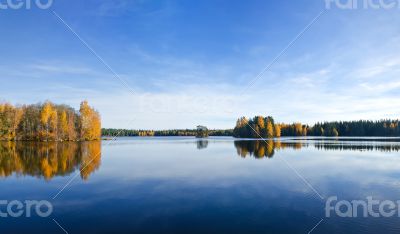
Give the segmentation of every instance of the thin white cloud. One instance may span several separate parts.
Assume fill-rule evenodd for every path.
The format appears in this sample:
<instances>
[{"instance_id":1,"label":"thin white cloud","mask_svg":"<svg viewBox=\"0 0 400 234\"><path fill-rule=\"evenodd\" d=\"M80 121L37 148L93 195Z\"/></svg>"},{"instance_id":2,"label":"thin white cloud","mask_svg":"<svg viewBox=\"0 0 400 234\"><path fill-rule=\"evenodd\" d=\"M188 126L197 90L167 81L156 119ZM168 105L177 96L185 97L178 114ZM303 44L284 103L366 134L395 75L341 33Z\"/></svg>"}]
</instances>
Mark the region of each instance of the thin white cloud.
<instances>
[{"instance_id":1,"label":"thin white cloud","mask_svg":"<svg viewBox=\"0 0 400 234\"><path fill-rule=\"evenodd\" d=\"M371 61L364 65L364 67L359 68L354 71L352 75L356 78L362 78L360 79L369 78L378 78L382 77L385 73L391 72L395 70L400 72L400 60L399 56L394 58L389 58L381 59L381 62L380 60L375 58Z\"/></svg>"},{"instance_id":2,"label":"thin white cloud","mask_svg":"<svg viewBox=\"0 0 400 234\"><path fill-rule=\"evenodd\" d=\"M95 71L87 67L71 66L70 65L52 64L40 63L42 64L36 64L28 65L28 67L36 71L43 72L51 73L76 74L92 74L90 75L96 74Z\"/></svg>"},{"instance_id":3,"label":"thin white cloud","mask_svg":"<svg viewBox=\"0 0 400 234\"><path fill-rule=\"evenodd\" d=\"M392 82L382 83L376 84L366 83L362 83L360 86L369 92L373 92L376 94L380 94L394 90L400 88L400 81L394 81Z\"/></svg>"}]
</instances>

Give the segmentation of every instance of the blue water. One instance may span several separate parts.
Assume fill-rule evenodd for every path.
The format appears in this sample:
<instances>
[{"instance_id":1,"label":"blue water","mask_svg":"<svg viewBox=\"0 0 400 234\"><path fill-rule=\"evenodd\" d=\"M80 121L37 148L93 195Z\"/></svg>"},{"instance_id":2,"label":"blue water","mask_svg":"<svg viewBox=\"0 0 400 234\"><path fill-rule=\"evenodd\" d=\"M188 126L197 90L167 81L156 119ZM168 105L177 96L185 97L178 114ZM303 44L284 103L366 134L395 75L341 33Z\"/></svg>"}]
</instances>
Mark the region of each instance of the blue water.
<instances>
[{"instance_id":1,"label":"blue water","mask_svg":"<svg viewBox=\"0 0 400 234\"><path fill-rule=\"evenodd\" d=\"M400 196L400 142L396 139L387 140L377 139L286 138L273 142L246 140L238 141L228 137L217 137L201 140L189 137L165 137L161 138L119 138L115 141L107 141L73 145L78 143L38 144L28 143L0 143L0 200L48 200L54 205L53 213L48 217L0 218L0 233L66 233L53 221L55 220L69 233L303 233L371 233L398 233L400 229L400 218L341 218L337 216L325 217L325 200L331 196L349 200L356 199L365 200L369 196L381 199L399 200Z\"/></svg>"}]
</instances>

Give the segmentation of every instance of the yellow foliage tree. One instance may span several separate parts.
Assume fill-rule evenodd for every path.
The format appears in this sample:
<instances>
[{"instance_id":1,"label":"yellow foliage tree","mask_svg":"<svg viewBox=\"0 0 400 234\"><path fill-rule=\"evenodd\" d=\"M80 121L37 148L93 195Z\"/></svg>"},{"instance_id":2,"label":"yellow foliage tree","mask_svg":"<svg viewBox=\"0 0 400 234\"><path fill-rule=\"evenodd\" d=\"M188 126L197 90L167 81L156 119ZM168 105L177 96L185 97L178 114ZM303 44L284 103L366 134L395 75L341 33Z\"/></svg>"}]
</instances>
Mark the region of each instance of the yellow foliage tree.
<instances>
[{"instance_id":1,"label":"yellow foliage tree","mask_svg":"<svg viewBox=\"0 0 400 234\"><path fill-rule=\"evenodd\" d=\"M275 136L277 137L281 137L281 126L278 124L276 124L275 127Z\"/></svg>"},{"instance_id":2,"label":"yellow foliage tree","mask_svg":"<svg viewBox=\"0 0 400 234\"><path fill-rule=\"evenodd\" d=\"M43 106L41 111L40 114L40 118L42 126L42 130L40 134L41 138L47 141L52 140L58 140L57 137L57 112L53 106L53 104L49 102L46 102Z\"/></svg>"},{"instance_id":3,"label":"yellow foliage tree","mask_svg":"<svg viewBox=\"0 0 400 234\"><path fill-rule=\"evenodd\" d=\"M271 121L267 121L266 128L266 133L268 138L273 138L274 136L274 129L273 125Z\"/></svg>"},{"instance_id":4,"label":"yellow foliage tree","mask_svg":"<svg viewBox=\"0 0 400 234\"><path fill-rule=\"evenodd\" d=\"M298 136L303 136L303 125L300 123L295 123L294 125L295 131L295 135Z\"/></svg>"},{"instance_id":5,"label":"yellow foliage tree","mask_svg":"<svg viewBox=\"0 0 400 234\"><path fill-rule=\"evenodd\" d=\"M80 106L80 119L81 135L81 139L84 140L96 140L101 138L101 122L99 113L95 110L89 106L87 101L83 101Z\"/></svg>"},{"instance_id":6,"label":"yellow foliage tree","mask_svg":"<svg viewBox=\"0 0 400 234\"><path fill-rule=\"evenodd\" d=\"M12 105L7 103L3 104L0 104L0 137L1 139L12 140L16 140L17 138L17 129L23 113L21 109L20 108L16 108Z\"/></svg>"},{"instance_id":7,"label":"yellow foliage tree","mask_svg":"<svg viewBox=\"0 0 400 234\"><path fill-rule=\"evenodd\" d=\"M68 123L67 115L66 111L62 111L59 121L59 136L60 140L69 140L68 133L69 128Z\"/></svg>"}]
</instances>

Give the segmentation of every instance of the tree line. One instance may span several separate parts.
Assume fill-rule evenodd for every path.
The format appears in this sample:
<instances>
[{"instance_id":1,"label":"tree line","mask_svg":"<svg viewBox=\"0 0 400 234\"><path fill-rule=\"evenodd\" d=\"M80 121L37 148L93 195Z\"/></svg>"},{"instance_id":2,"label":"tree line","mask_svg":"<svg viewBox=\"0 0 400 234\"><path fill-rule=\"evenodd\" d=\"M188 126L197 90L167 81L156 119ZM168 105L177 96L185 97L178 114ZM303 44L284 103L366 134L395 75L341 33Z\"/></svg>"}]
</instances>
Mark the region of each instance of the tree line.
<instances>
[{"instance_id":1,"label":"tree line","mask_svg":"<svg viewBox=\"0 0 400 234\"><path fill-rule=\"evenodd\" d=\"M363 120L355 121L340 121L317 123L312 126L300 123L287 124L281 123L275 123L274 119L271 116L267 117L257 116L251 119L248 119L244 117L238 119L235 127L233 131L233 136L240 138L269 138L285 136L331 136L335 137L340 136L375 136L396 137L400 136L400 127L399 120L390 120L368 121Z\"/></svg>"},{"instance_id":2,"label":"tree line","mask_svg":"<svg viewBox=\"0 0 400 234\"><path fill-rule=\"evenodd\" d=\"M135 136L133 137L140 136L190 136L194 137L197 135L198 131L197 129L193 129L171 130L138 130L120 129L106 128L108 129L103 128L105 129L102 129L102 135L105 136L111 137L116 136ZM227 130L208 130L208 135L211 136L232 136L233 132L233 130L229 129Z\"/></svg>"},{"instance_id":3,"label":"tree line","mask_svg":"<svg viewBox=\"0 0 400 234\"><path fill-rule=\"evenodd\" d=\"M87 101L83 101L78 112L70 106L53 104L52 102L47 101L43 103L30 105L14 106L8 103L0 103L0 140L13 141L82 141L97 140L101 138L101 121L99 113L89 105Z\"/></svg>"},{"instance_id":4,"label":"tree line","mask_svg":"<svg viewBox=\"0 0 400 234\"><path fill-rule=\"evenodd\" d=\"M317 123L311 126L306 124L298 123L287 124L283 123L276 123L273 117L269 116L265 117L261 116L257 116L253 118L240 117L237 121L234 129L220 130L208 130L208 136L232 136L238 138L271 138L278 137L307 136L325 136L329 137L346 136L373 136L396 137L400 137L400 125L399 120L390 120L368 121L363 120L355 121L338 121ZM194 137L198 135L198 129L166 130L139 130L117 129L102 129L102 136L189 136Z\"/></svg>"}]
</instances>

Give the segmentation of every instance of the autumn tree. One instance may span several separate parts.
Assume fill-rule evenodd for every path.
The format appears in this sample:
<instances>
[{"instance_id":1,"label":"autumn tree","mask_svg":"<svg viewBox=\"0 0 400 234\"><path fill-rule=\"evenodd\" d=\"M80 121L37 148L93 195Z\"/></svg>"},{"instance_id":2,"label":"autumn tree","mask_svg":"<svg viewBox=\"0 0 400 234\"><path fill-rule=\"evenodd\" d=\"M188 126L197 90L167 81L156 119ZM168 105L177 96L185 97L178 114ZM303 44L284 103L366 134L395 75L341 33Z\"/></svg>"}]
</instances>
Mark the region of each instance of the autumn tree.
<instances>
[{"instance_id":1,"label":"autumn tree","mask_svg":"<svg viewBox=\"0 0 400 234\"><path fill-rule=\"evenodd\" d=\"M294 124L295 130L295 135L298 136L303 136L303 125L300 123L296 123Z\"/></svg>"},{"instance_id":2,"label":"autumn tree","mask_svg":"<svg viewBox=\"0 0 400 234\"><path fill-rule=\"evenodd\" d=\"M250 130L251 130L249 126L249 121L246 117L242 117L237 120L236 126L233 131L233 135L236 137L250 137Z\"/></svg>"},{"instance_id":3,"label":"autumn tree","mask_svg":"<svg viewBox=\"0 0 400 234\"><path fill-rule=\"evenodd\" d=\"M62 111L59 121L59 128L58 126L59 133L59 138L62 140L68 140L68 122L67 115L66 111Z\"/></svg>"},{"instance_id":4,"label":"autumn tree","mask_svg":"<svg viewBox=\"0 0 400 234\"><path fill-rule=\"evenodd\" d=\"M80 106L80 129L81 139L86 140L96 140L101 138L101 127L100 116L98 112L91 107L89 106L87 101L83 101Z\"/></svg>"},{"instance_id":5,"label":"autumn tree","mask_svg":"<svg viewBox=\"0 0 400 234\"><path fill-rule=\"evenodd\" d=\"M10 104L6 103L7 104L0 104L0 139L9 140L16 140L17 138L17 128L22 116L22 112L20 108L16 108Z\"/></svg>"},{"instance_id":6,"label":"autumn tree","mask_svg":"<svg viewBox=\"0 0 400 234\"><path fill-rule=\"evenodd\" d=\"M57 131L57 119L58 117L57 112L52 103L48 102L46 102L43 106L41 111L40 114L40 118L42 126L42 130L40 134L40 137L46 141L51 140L58 140Z\"/></svg>"},{"instance_id":7,"label":"autumn tree","mask_svg":"<svg viewBox=\"0 0 400 234\"><path fill-rule=\"evenodd\" d=\"M281 137L281 127L278 123L277 125L276 123L274 131L275 132L275 136L277 137Z\"/></svg>"},{"instance_id":8,"label":"autumn tree","mask_svg":"<svg viewBox=\"0 0 400 234\"><path fill-rule=\"evenodd\" d=\"M268 138L266 128L265 121L264 117L260 116L256 116L254 119L255 130L257 131L256 134L257 135L256 138L259 138L261 136L263 138Z\"/></svg>"},{"instance_id":9,"label":"autumn tree","mask_svg":"<svg viewBox=\"0 0 400 234\"><path fill-rule=\"evenodd\" d=\"M15 107L7 103L0 103L0 140L8 140L51 141L64 141L93 140L100 139L101 133L101 124L99 114L85 102L81 104L83 117L72 108L65 105L56 105L48 101L42 104L26 105Z\"/></svg>"},{"instance_id":10,"label":"autumn tree","mask_svg":"<svg viewBox=\"0 0 400 234\"><path fill-rule=\"evenodd\" d=\"M41 126L40 116L40 112L42 108L40 105L31 105L27 106L23 106L22 109L23 114L21 120L19 124L18 133L18 138L21 140L42 140L39 135Z\"/></svg>"},{"instance_id":11,"label":"autumn tree","mask_svg":"<svg viewBox=\"0 0 400 234\"><path fill-rule=\"evenodd\" d=\"M268 119L266 126L266 133L268 138L273 138L274 136L274 128L273 123L269 120Z\"/></svg>"}]
</instances>

